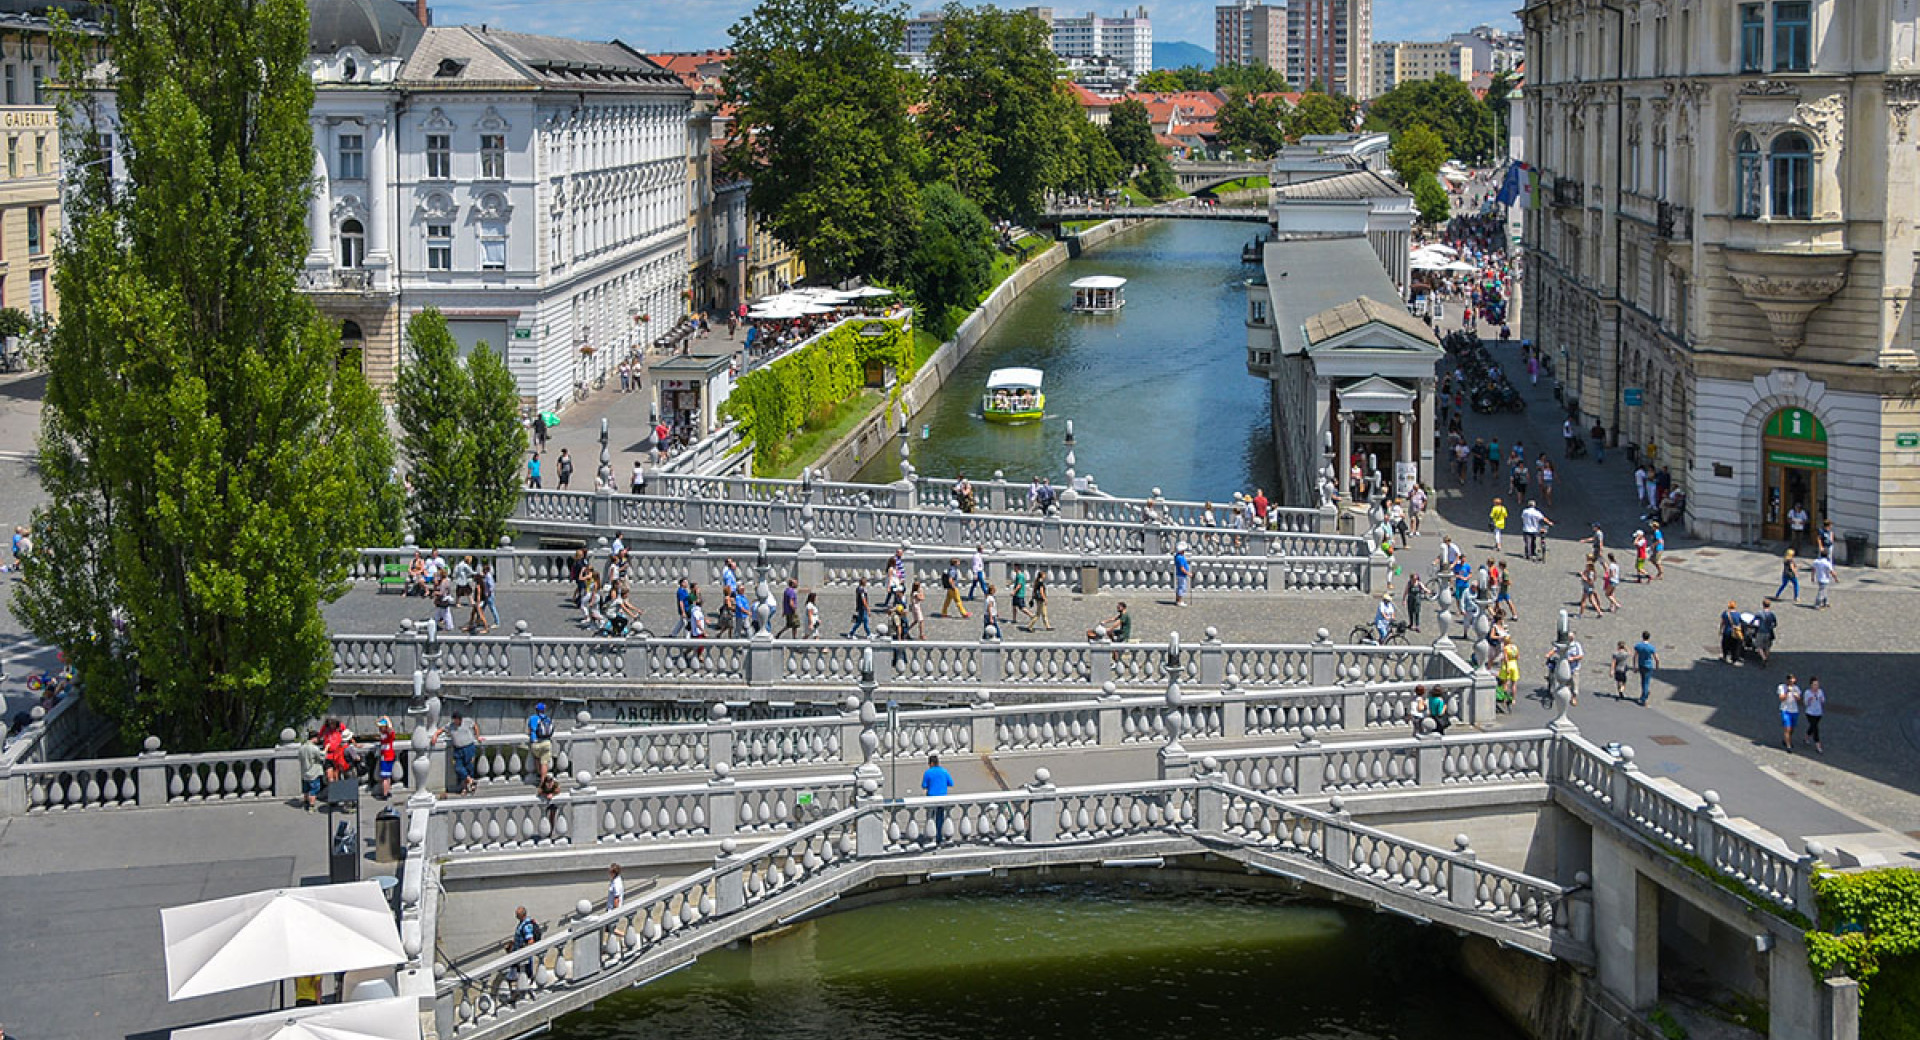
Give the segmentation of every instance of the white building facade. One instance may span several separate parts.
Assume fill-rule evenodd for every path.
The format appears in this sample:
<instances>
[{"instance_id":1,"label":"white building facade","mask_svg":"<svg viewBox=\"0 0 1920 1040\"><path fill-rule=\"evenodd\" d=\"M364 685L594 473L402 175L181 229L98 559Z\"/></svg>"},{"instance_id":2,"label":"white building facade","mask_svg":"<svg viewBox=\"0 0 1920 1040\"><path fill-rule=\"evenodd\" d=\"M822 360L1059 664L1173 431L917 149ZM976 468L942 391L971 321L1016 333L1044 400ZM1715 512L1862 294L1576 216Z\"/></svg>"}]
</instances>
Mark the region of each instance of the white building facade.
<instances>
[{"instance_id":1,"label":"white building facade","mask_svg":"<svg viewBox=\"0 0 1920 1040\"><path fill-rule=\"evenodd\" d=\"M1585 424L1597 421L1670 472L1688 496L1686 522L1694 534L1725 541L1785 540L1787 514L1797 506L1860 541L1861 563L1920 565L1920 411L1912 395L1920 345L1911 310L1920 237L1920 125L1920 13L1909 0L1679 0L1625 4L1618 13L1574 0L1538 0L1527 5L1526 159L1540 170L1545 205L1528 213L1523 331L1559 360L1559 373Z\"/></svg>"}]
</instances>

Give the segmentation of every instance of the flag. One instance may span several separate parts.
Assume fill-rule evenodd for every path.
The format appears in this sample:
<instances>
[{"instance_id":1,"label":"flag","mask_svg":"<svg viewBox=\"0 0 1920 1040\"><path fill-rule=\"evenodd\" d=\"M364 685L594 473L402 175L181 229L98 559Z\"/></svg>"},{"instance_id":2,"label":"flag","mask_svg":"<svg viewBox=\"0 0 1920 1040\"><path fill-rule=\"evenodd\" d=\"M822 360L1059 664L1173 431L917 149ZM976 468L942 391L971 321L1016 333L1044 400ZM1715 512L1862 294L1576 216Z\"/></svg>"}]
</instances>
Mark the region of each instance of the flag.
<instances>
[{"instance_id":1,"label":"flag","mask_svg":"<svg viewBox=\"0 0 1920 1040\"><path fill-rule=\"evenodd\" d=\"M1511 206L1520 196L1524 168L1524 163L1512 162L1508 166L1502 185L1494 200L1498 205Z\"/></svg>"}]
</instances>

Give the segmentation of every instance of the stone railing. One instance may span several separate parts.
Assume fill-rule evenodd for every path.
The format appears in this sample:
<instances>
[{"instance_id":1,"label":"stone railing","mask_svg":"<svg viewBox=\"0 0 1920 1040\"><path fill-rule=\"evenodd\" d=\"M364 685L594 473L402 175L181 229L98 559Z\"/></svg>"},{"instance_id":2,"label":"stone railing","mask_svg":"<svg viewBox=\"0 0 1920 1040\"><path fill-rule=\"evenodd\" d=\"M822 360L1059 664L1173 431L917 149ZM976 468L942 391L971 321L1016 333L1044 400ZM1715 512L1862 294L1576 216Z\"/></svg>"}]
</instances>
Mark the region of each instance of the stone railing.
<instances>
[{"instance_id":1,"label":"stone railing","mask_svg":"<svg viewBox=\"0 0 1920 1040\"><path fill-rule=\"evenodd\" d=\"M1812 919L1818 917L1811 885L1815 863L1826 851L1817 843L1805 843L1803 852L1795 854L1782 838L1750 823L1728 818L1717 791L1695 792L1668 779L1648 776L1638 769L1631 746L1612 753L1566 731L1557 740L1553 780L1556 791L1655 844L1689 854L1737 882L1760 899Z\"/></svg>"},{"instance_id":2,"label":"stone railing","mask_svg":"<svg viewBox=\"0 0 1920 1040\"><path fill-rule=\"evenodd\" d=\"M30 723L0 750L0 773L17 765L63 760L96 748L110 731L110 726L87 708L78 690L74 687L49 709L37 704L30 710Z\"/></svg>"},{"instance_id":3,"label":"stone railing","mask_svg":"<svg viewBox=\"0 0 1920 1040\"><path fill-rule=\"evenodd\" d=\"M660 474L708 474L721 473L745 467L751 462L751 451L743 447L740 423L734 422L721 426L701 440L670 456L660 470ZM615 473L615 480L622 479L622 475Z\"/></svg>"},{"instance_id":4,"label":"stone railing","mask_svg":"<svg viewBox=\"0 0 1920 1040\"><path fill-rule=\"evenodd\" d=\"M1158 513L1164 522L1181 527L1205 527L1210 505L1216 525L1230 520L1229 503L1119 497L1103 494L1078 494L1061 502L1060 513L1074 518L1126 523L1144 523L1150 512ZM1028 504L1029 485L1003 480L997 472L993 479L973 482L977 510L997 513L1033 513ZM1318 533L1331 528L1332 512L1317 509L1272 506L1268 509L1270 529L1288 533ZM955 480L919 477L913 483L913 502L917 508L943 510L952 505Z\"/></svg>"},{"instance_id":5,"label":"stone railing","mask_svg":"<svg viewBox=\"0 0 1920 1040\"><path fill-rule=\"evenodd\" d=\"M800 914L846 891L883 877L921 875L951 864L976 871L1099 862L1119 851L1195 852L1205 848L1259 865L1270 858L1344 890L1358 883L1394 902L1429 907L1435 915L1546 954L1561 937L1583 945L1591 939L1567 923L1588 917L1563 910L1571 893L1552 882L1480 862L1469 847L1444 850L1355 823L1342 810L1312 810L1228 783L1217 775L1083 787L1056 787L1044 769L1022 790L882 802L875 779L863 778L851 804L745 849L725 838L711 867L663 889L641 893L617 910L583 913L536 944L451 967L436 987L434 1004L439 1036L511 1036L616 990L640 983L705 951Z\"/></svg>"},{"instance_id":6,"label":"stone railing","mask_svg":"<svg viewBox=\"0 0 1920 1040\"><path fill-rule=\"evenodd\" d=\"M859 543L910 547L930 555L981 546L1007 551L1166 555L1183 545L1197 555L1329 557L1366 559L1373 554L1363 538L1343 535L1120 521L1025 513L989 513L857 505L819 504L788 499L673 497L664 494L628 495L611 491L522 491L511 519L522 533L575 536L588 540L622 530L656 540L669 537L789 540L826 544Z\"/></svg>"},{"instance_id":7,"label":"stone railing","mask_svg":"<svg viewBox=\"0 0 1920 1040\"><path fill-rule=\"evenodd\" d=\"M765 632L746 639L661 639L644 633L621 639L534 636L521 625L515 635L439 639L439 671L446 680L690 684L707 687L784 685L846 687L863 680L869 662L872 681L895 688L936 689L1093 690L1110 681L1121 687L1162 686L1169 652L1177 655L1179 679L1218 689L1231 673L1241 685L1253 688L1383 682L1412 682L1471 676L1472 669L1444 640L1433 646L1335 645L1321 629L1319 641L1308 644L1235 644L1220 642L1211 628L1200 643L1133 643L954 641L775 640ZM424 667L430 640L407 619L398 635L333 635L335 679L412 681L414 671Z\"/></svg>"},{"instance_id":8,"label":"stone railing","mask_svg":"<svg viewBox=\"0 0 1920 1040\"><path fill-rule=\"evenodd\" d=\"M766 580L776 585L795 578L802 589L851 588L863 577L872 581L884 576L892 552L876 548L862 552L819 552L809 545L767 552L761 564L758 553L715 552L699 544L684 551L630 550L628 576L639 585L669 585L683 577L710 587L718 582L725 560L735 558L744 581ZM1367 593L1384 584L1389 564L1384 556L1371 557L1194 555L1190 557L1192 590L1200 594L1292 594ZM1171 556L994 551L986 556L988 581L1004 585L1016 563L1033 572L1044 570L1052 588L1090 594L1098 592L1168 592L1175 586ZM493 564L498 589L569 583L569 551L521 549L509 545L494 549L440 549L449 563L467 555ZM362 549L349 570L348 581L365 584L383 580L390 568L405 569L418 549L412 546ZM904 555L910 578L936 590L953 553L916 551ZM601 543L589 550L589 559L604 573L609 548ZM960 557L963 574L970 566L970 553Z\"/></svg>"}]
</instances>

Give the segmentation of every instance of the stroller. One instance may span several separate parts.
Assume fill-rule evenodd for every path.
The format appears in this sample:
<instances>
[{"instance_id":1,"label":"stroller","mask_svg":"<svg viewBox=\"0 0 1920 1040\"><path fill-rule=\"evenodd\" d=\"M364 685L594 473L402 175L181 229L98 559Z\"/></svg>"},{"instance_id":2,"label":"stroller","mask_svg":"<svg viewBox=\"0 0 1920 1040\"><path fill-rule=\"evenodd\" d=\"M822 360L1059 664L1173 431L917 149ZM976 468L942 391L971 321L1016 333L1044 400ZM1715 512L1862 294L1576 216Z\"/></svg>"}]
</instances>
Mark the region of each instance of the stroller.
<instances>
[{"instance_id":1,"label":"stroller","mask_svg":"<svg viewBox=\"0 0 1920 1040\"><path fill-rule=\"evenodd\" d=\"M602 637L613 638L625 638L632 621L621 611L616 609L608 611L603 615L597 628L595 634Z\"/></svg>"}]
</instances>

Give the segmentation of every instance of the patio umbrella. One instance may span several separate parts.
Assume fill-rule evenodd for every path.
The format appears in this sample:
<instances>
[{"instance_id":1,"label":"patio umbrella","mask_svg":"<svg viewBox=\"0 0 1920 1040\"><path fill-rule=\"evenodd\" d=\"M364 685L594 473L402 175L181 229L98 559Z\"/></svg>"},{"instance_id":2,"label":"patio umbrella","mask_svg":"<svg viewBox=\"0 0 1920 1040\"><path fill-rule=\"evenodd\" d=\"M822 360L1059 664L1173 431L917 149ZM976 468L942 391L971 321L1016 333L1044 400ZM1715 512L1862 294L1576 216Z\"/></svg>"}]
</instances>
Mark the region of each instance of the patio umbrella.
<instances>
[{"instance_id":1,"label":"patio umbrella","mask_svg":"<svg viewBox=\"0 0 1920 1040\"><path fill-rule=\"evenodd\" d=\"M1415 254L1410 259L1409 265L1412 270L1425 271L1449 270L1450 262L1446 258L1429 254Z\"/></svg>"},{"instance_id":2,"label":"patio umbrella","mask_svg":"<svg viewBox=\"0 0 1920 1040\"><path fill-rule=\"evenodd\" d=\"M391 910L376 881L263 891L161 910L169 1000L178 1000L297 977L395 965L407 959Z\"/></svg>"},{"instance_id":3,"label":"patio umbrella","mask_svg":"<svg viewBox=\"0 0 1920 1040\"><path fill-rule=\"evenodd\" d=\"M893 291L877 286L862 286L855 289L843 291L841 295L851 298L863 298L884 297L896 295Z\"/></svg>"},{"instance_id":4,"label":"patio umbrella","mask_svg":"<svg viewBox=\"0 0 1920 1040\"><path fill-rule=\"evenodd\" d=\"M821 315L833 313L837 309L836 305L823 302L812 302L802 304L798 310L801 315Z\"/></svg>"},{"instance_id":5,"label":"patio umbrella","mask_svg":"<svg viewBox=\"0 0 1920 1040\"><path fill-rule=\"evenodd\" d=\"M1445 270L1458 273L1476 273L1479 269L1473 264L1463 261L1455 261L1443 266Z\"/></svg>"},{"instance_id":6,"label":"patio umbrella","mask_svg":"<svg viewBox=\"0 0 1920 1040\"><path fill-rule=\"evenodd\" d=\"M420 1040L419 1000L410 996L276 1012L173 1031L172 1040Z\"/></svg>"}]
</instances>

